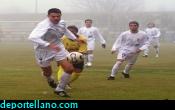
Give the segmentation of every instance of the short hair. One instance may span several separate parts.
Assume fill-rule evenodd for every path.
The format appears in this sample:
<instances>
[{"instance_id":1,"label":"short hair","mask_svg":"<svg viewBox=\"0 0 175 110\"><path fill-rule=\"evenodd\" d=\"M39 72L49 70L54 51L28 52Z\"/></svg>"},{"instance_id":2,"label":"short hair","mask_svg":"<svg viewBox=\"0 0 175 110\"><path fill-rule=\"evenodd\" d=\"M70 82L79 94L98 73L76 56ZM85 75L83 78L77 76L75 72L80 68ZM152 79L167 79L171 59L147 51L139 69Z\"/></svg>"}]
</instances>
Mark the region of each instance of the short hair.
<instances>
[{"instance_id":1,"label":"short hair","mask_svg":"<svg viewBox=\"0 0 175 110\"><path fill-rule=\"evenodd\" d=\"M48 10L48 15L50 15L52 13L60 13L61 15L61 10L57 8L52 8Z\"/></svg>"},{"instance_id":2,"label":"short hair","mask_svg":"<svg viewBox=\"0 0 175 110\"><path fill-rule=\"evenodd\" d=\"M155 27L155 23L151 22L150 21L147 25L147 26L152 25L154 27Z\"/></svg>"},{"instance_id":3,"label":"short hair","mask_svg":"<svg viewBox=\"0 0 175 110\"><path fill-rule=\"evenodd\" d=\"M70 29L74 29L77 33L78 32L78 28L74 25L71 25L66 28Z\"/></svg>"},{"instance_id":4,"label":"short hair","mask_svg":"<svg viewBox=\"0 0 175 110\"><path fill-rule=\"evenodd\" d=\"M90 21L92 22L94 20L90 19L86 19L85 22Z\"/></svg>"},{"instance_id":5,"label":"short hair","mask_svg":"<svg viewBox=\"0 0 175 110\"><path fill-rule=\"evenodd\" d=\"M135 25L139 26L139 23L136 21L131 21L130 20L129 25L132 24L137 24Z\"/></svg>"}]
</instances>

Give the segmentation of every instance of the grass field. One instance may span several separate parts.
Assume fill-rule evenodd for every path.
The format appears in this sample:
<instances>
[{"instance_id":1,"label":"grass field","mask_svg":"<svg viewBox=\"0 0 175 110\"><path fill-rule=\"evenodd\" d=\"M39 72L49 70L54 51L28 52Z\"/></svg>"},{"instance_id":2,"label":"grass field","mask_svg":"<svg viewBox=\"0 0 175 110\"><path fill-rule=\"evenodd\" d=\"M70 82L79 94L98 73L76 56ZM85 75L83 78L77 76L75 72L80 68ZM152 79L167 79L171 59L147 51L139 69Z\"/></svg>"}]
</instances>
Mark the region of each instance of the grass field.
<instances>
[{"instance_id":1,"label":"grass field","mask_svg":"<svg viewBox=\"0 0 175 110\"><path fill-rule=\"evenodd\" d=\"M97 49L95 52L95 59L94 64L92 68L85 68L85 69L81 77L77 81L72 84L73 89L67 92L73 97L70 99L100 99L98 100L104 99L108 100L109 99L115 100L116 99L160 99L160 100L167 99L175 99L175 49L175 44L162 43L161 47L161 51L160 58L155 58L153 53L147 58L142 58L141 54L136 64L131 72L131 79L124 79L121 74L122 68L116 77L116 80L112 81L105 80L108 76L115 61L115 55L110 54L109 48L105 49ZM41 72L37 65L36 65L33 53L33 48L32 44L19 42L19 43L8 44L6 43L0 43L0 99L59 99L65 99L59 97L54 94L52 89L47 85L47 83L41 75ZM56 67L54 63L53 66L54 74L56 71Z\"/></svg>"}]
</instances>

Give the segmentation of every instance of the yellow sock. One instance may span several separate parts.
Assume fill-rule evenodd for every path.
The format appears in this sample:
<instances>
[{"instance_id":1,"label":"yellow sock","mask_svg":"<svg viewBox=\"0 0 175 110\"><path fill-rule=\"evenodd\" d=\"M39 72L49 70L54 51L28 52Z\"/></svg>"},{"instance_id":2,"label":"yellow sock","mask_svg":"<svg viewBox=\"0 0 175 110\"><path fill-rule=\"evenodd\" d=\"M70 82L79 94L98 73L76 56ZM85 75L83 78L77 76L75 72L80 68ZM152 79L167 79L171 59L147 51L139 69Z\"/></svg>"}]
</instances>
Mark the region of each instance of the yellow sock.
<instances>
[{"instance_id":1,"label":"yellow sock","mask_svg":"<svg viewBox=\"0 0 175 110\"><path fill-rule=\"evenodd\" d=\"M60 81L62 76L64 72L63 68L60 66L58 68L57 77L58 81Z\"/></svg>"},{"instance_id":2,"label":"yellow sock","mask_svg":"<svg viewBox=\"0 0 175 110\"><path fill-rule=\"evenodd\" d=\"M81 73L77 73L73 72L71 76L70 82L68 83L71 83L78 79Z\"/></svg>"}]
</instances>

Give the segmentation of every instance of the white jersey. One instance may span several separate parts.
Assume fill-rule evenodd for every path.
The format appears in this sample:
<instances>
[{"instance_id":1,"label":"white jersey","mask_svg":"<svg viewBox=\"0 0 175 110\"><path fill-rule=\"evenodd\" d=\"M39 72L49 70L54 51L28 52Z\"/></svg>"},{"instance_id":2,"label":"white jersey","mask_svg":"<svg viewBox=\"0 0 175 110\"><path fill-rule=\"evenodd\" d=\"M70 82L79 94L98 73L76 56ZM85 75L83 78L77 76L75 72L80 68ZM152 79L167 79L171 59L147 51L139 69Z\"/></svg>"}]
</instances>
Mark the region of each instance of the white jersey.
<instances>
[{"instance_id":1,"label":"white jersey","mask_svg":"<svg viewBox=\"0 0 175 110\"><path fill-rule=\"evenodd\" d=\"M51 23L49 19L47 17L45 20L41 21L31 33L28 39L32 41L33 41L34 45L34 49L42 48L46 48L49 44L53 43L57 44L60 48L64 47L62 43L61 42L60 38L64 35L68 36L69 38L74 40L75 39L77 38L67 29L64 21L62 20L57 24L55 24ZM55 35L56 33L56 37Z\"/></svg>"},{"instance_id":2,"label":"white jersey","mask_svg":"<svg viewBox=\"0 0 175 110\"><path fill-rule=\"evenodd\" d=\"M155 38L159 38L161 34L158 28L154 27L152 28L146 28L145 32L146 32L150 40L154 39Z\"/></svg>"},{"instance_id":3,"label":"white jersey","mask_svg":"<svg viewBox=\"0 0 175 110\"><path fill-rule=\"evenodd\" d=\"M95 27L86 28L88 27L83 27L79 29L79 34L81 34L87 37L87 42L90 41L95 41L95 40L97 36L102 44L103 44L107 43L106 42L103 37L100 33L98 29Z\"/></svg>"},{"instance_id":4,"label":"white jersey","mask_svg":"<svg viewBox=\"0 0 175 110\"><path fill-rule=\"evenodd\" d=\"M148 48L149 45L148 38L145 32L144 31L140 31L140 30L136 33L131 33L130 31L126 31L120 34L118 38L116 40L114 44L113 43L112 51L118 51L119 53L121 52L125 52L126 54L135 53L136 53L136 51L137 49L144 50L147 48Z\"/></svg>"}]
</instances>

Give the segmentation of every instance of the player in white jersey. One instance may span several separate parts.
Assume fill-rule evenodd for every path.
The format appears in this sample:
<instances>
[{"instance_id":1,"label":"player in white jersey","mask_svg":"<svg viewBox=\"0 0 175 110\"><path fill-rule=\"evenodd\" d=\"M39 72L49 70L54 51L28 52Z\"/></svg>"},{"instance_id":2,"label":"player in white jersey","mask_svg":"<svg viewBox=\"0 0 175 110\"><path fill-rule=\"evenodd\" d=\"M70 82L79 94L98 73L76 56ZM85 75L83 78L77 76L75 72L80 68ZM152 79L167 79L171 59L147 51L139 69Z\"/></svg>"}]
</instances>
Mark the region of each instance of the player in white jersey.
<instances>
[{"instance_id":1,"label":"player in white jersey","mask_svg":"<svg viewBox=\"0 0 175 110\"><path fill-rule=\"evenodd\" d=\"M118 72L119 68L124 61L128 61L128 62L125 67L124 71L122 73L124 77L125 78L129 78L129 71L130 71L132 67L135 63L140 52L148 47L149 44L148 39L148 38L145 32L138 30L139 26L138 22L134 21L132 21L129 24L129 28L131 29L120 34L120 35L117 39L113 45L111 52L112 54L116 52L118 53L117 58L117 60L112 69L111 75L108 78L108 80L114 80L115 78L115 74Z\"/></svg>"},{"instance_id":2,"label":"player in white jersey","mask_svg":"<svg viewBox=\"0 0 175 110\"><path fill-rule=\"evenodd\" d=\"M46 78L50 86L56 90L54 92L58 95L64 97L68 97L67 93L63 90L65 90L65 86L69 83L69 79L74 69L72 65L66 59L66 57L68 53L65 49L63 43L62 45L61 40L60 38L64 35L68 36L70 39L78 41L74 35L66 28L65 23L62 19L61 21L61 15L62 15L60 10L56 8L51 8L53 9L48 10L48 17L44 20L39 23L31 33L29 37L29 41L30 40L34 43L34 47L36 60L43 72L43 74ZM57 85L55 82L53 76L52 78L52 73L51 64L50 64L52 60L56 60L57 64L57 65L61 65L64 70L64 73L59 84Z\"/></svg>"},{"instance_id":3,"label":"player in white jersey","mask_svg":"<svg viewBox=\"0 0 175 110\"><path fill-rule=\"evenodd\" d=\"M148 28L146 28L145 32L146 32L149 38L150 46L151 44L154 48L156 52L156 57L159 57L159 49L160 45L159 41L161 33L160 32L158 28L156 28L154 23L150 23L148 24ZM142 56L147 57L148 57L149 49L148 47L146 50L145 48L144 55Z\"/></svg>"},{"instance_id":4,"label":"player in white jersey","mask_svg":"<svg viewBox=\"0 0 175 110\"><path fill-rule=\"evenodd\" d=\"M92 66L93 59L94 57L93 52L95 48L95 41L96 37L98 37L101 43L103 48L107 47L106 46L106 43L103 37L100 33L98 29L98 28L92 26L92 20L90 19L86 19L85 22L85 26L79 29L79 34L81 34L87 37L87 62L86 66Z\"/></svg>"}]
</instances>

